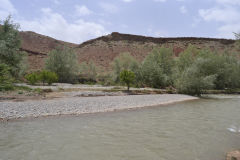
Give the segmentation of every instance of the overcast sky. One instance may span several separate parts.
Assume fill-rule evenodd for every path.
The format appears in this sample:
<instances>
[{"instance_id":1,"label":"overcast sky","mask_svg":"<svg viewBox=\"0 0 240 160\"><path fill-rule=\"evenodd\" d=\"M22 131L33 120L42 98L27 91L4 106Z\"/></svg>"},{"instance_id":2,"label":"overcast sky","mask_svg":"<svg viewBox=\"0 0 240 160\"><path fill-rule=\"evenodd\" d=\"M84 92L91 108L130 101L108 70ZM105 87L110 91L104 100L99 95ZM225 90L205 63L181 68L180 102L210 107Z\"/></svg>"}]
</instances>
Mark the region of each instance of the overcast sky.
<instances>
[{"instance_id":1,"label":"overcast sky","mask_svg":"<svg viewBox=\"0 0 240 160\"><path fill-rule=\"evenodd\" d=\"M53 37L57 39L76 43L80 43L84 41L114 32L134 34L157 37L190 37L188 36L201 37L234 38L233 32L240 32L240 0L0 0L0 17L2 21L7 15L11 14L14 21L19 23L22 30L32 31Z\"/></svg>"}]
</instances>

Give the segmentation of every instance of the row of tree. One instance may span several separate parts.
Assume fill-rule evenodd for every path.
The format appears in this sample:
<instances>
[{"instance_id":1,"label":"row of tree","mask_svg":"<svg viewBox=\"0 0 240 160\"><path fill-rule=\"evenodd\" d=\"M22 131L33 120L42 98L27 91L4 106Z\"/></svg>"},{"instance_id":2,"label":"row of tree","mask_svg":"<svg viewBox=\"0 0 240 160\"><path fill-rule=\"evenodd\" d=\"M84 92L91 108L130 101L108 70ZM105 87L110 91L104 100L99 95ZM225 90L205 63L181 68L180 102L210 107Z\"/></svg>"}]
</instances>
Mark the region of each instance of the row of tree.
<instances>
[{"instance_id":1,"label":"row of tree","mask_svg":"<svg viewBox=\"0 0 240 160\"><path fill-rule=\"evenodd\" d=\"M26 79L33 84L39 81L46 82L50 84L56 81L60 82L77 83L81 82L86 83L86 82L107 84L111 85L116 84L126 83L129 89L130 84L139 87L168 88L167 87L176 88L179 93L198 95L209 89L231 89L240 88L240 66L239 53L230 53L226 52L222 53L204 49L200 50L193 46L190 46L177 57L174 56L173 49L169 48L155 48L141 63L134 58L130 53L123 53L114 59L112 65L112 72L106 73L92 62L79 64L77 56L72 49L60 46L50 52L48 57L45 63L45 67L43 71L35 72L26 75L25 74L26 68L26 57L23 52L20 51L20 39L18 33L18 25L13 23L8 17L0 28L0 90L11 89L13 81L20 80L24 74ZM240 35L237 33L236 37Z\"/></svg>"},{"instance_id":2,"label":"row of tree","mask_svg":"<svg viewBox=\"0 0 240 160\"><path fill-rule=\"evenodd\" d=\"M220 90L225 89L233 89L240 88L240 64L239 53L234 53L236 54L226 52L220 53L204 49L200 50L193 46L189 46L184 52L180 53L179 57L175 57L171 48L158 48L153 50L145 59L142 63L138 63L129 53L125 53L121 55L114 60L115 82L119 82L119 73L123 70L127 70L132 71L135 75L135 85L140 86L146 86L156 88L161 88L172 87L176 88L179 93L184 93L194 95L199 95L207 90L214 89Z\"/></svg>"}]
</instances>

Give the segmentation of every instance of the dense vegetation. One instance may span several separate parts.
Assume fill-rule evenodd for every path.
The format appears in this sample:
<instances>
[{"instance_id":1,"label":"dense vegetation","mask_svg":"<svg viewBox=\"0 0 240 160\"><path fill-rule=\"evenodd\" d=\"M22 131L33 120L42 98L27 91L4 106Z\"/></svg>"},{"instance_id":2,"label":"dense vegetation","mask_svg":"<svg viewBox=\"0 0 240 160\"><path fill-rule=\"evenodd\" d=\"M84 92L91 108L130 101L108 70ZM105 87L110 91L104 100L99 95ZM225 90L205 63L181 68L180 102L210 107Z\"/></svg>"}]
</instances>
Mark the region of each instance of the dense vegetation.
<instances>
[{"instance_id":1,"label":"dense vegetation","mask_svg":"<svg viewBox=\"0 0 240 160\"><path fill-rule=\"evenodd\" d=\"M71 83L76 82L79 68L78 67L78 63L76 54L70 48L64 47L63 48L59 47L50 52L47 60L45 65L47 70L51 71L56 73L59 79L59 82L67 82Z\"/></svg>"},{"instance_id":2,"label":"dense vegetation","mask_svg":"<svg viewBox=\"0 0 240 160\"><path fill-rule=\"evenodd\" d=\"M122 72L121 70L120 76L120 80L127 85L127 89L129 92L130 86L130 84L133 84L135 80L135 76L134 72L127 70L123 70Z\"/></svg>"},{"instance_id":3,"label":"dense vegetation","mask_svg":"<svg viewBox=\"0 0 240 160\"><path fill-rule=\"evenodd\" d=\"M42 72L36 71L38 72L33 72L29 74L26 75L25 78L31 85L35 85L38 82L42 82L42 83L44 86L46 82L49 86L50 85L53 83L58 81L58 77L56 73L50 71L44 70L40 71Z\"/></svg>"},{"instance_id":4,"label":"dense vegetation","mask_svg":"<svg viewBox=\"0 0 240 160\"><path fill-rule=\"evenodd\" d=\"M20 51L20 39L18 33L18 25L13 23L9 17L1 24L3 24L0 28L0 90L7 90L13 87L12 83L17 80L20 80L23 76L25 74L25 78L31 85L39 82L51 84L55 82L82 83L99 83L109 85L118 85L125 83L129 89L131 85L137 87L149 87L165 89L168 88L172 88L176 89L178 93L182 93L194 95L199 95L208 90L231 90L240 88L240 53L218 52L206 49L198 49L194 46L190 46L177 57L173 53L173 48L156 48L141 62L137 61L130 53L122 53L113 60L112 67L112 72L105 72L92 62L79 64L77 56L72 49L60 46L50 52L45 64L45 70L33 72L26 75L25 73L26 65L24 53ZM236 38L240 40L240 35L236 33Z\"/></svg>"},{"instance_id":5,"label":"dense vegetation","mask_svg":"<svg viewBox=\"0 0 240 160\"><path fill-rule=\"evenodd\" d=\"M20 51L20 46L21 44L20 39L18 34L18 30L19 26L11 21L11 17L10 16L4 21L3 22L1 27L0 25L0 83L1 81L0 87L1 85L0 90L6 90L13 89L13 87L12 83L15 81L20 79L24 74L26 69L26 64L25 57L24 53Z\"/></svg>"},{"instance_id":6,"label":"dense vegetation","mask_svg":"<svg viewBox=\"0 0 240 160\"><path fill-rule=\"evenodd\" d=\"M227 52L219 53L205 49L201 50L195 47L190 45L184 52L180 53L179 57L174 57L172 48L155 48L145 59L142 63L134 66L138 66L133 68L127 67L128 70L132 71L136 76L135 86L145 87L162 88L173 87L177 89L178 93L183 93L193 95L199 95L210 89L221 90L230 90L240 88L240 61L238 53L229 53ZM118 64L126 64L126 60L122 58L121 54L114 62L114 66L122 66ZM128 66L133 66L133 64L137 64L129 54ZM114 73L117 73L127 69L123 67L114 67Z\"/></svg>"}]
</instances>

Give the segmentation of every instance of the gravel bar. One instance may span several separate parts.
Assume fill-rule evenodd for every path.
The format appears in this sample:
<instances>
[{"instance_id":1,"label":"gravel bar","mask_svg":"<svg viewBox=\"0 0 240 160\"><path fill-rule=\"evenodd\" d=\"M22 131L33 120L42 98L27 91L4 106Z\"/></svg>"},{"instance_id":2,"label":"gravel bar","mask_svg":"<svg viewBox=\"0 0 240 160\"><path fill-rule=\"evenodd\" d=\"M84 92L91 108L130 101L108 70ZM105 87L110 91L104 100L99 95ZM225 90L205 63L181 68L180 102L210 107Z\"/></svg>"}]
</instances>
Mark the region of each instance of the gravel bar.
<instances>
[{"instance_id":1,"label":"gravel bar","mask_svg":"<svg viewBox=\"0 0 240 160\"><path fill-rule=\"evenodd\" d=\"M141 107L161 105L162 104L166 104L183 101L190 100L199 99L191 96L176 94L160 94L158 95L139 95L117 96L90 97L81 97L63 98L48 100L41 100L18 102L0 102L0 120L8 120L13 119L26 118L46 116L79 114L88 113L92 113L113 111L127 109L132 109Z\"/></svg>"}]
</instances>

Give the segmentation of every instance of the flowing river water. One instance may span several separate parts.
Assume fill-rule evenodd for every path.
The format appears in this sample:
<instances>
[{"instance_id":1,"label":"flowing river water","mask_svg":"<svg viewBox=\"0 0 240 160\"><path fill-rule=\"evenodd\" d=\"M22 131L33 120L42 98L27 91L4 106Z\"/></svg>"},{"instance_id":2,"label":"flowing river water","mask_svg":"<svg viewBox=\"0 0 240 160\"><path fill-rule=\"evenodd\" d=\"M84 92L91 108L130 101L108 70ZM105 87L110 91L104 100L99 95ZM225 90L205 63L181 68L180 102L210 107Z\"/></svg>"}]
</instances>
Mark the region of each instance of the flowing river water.
<instances>
[{"instance_id":1,"label":"flowing river water","mask_svg":"<svg viewBox=\"0 0 240 160\"><path fill-rule=\"evenodd\" d=\"M224 160L226 152L240 148L240 96L220 96L213 98L196 100L156 107L151 107L129 111L124 111L83 115L75 116L43 118L30 120L24 120L0 123L0 160Z\"/></svg>"}]
</instances>

